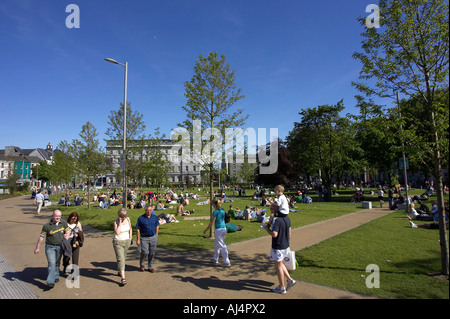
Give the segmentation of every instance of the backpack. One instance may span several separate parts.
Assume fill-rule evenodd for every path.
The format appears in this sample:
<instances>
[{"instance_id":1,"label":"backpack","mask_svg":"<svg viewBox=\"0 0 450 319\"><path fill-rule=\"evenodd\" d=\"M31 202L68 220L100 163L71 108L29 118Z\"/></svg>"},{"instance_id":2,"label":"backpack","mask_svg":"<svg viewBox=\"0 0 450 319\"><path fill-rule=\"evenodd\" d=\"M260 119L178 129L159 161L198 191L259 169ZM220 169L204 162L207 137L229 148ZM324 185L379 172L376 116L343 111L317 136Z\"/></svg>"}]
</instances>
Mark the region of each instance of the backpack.
<instances>
[{"instance_id":1,"label":"backpack","mask_svg":"<svg viewBox=\"0 0 450 319\"><path fill-rule=\"evenodd\" d=\"M225 213L225 218L224 219L226 224L230 222L230 218L231 219L229 214L227 213Z\"/></svg>"}]
</instances>

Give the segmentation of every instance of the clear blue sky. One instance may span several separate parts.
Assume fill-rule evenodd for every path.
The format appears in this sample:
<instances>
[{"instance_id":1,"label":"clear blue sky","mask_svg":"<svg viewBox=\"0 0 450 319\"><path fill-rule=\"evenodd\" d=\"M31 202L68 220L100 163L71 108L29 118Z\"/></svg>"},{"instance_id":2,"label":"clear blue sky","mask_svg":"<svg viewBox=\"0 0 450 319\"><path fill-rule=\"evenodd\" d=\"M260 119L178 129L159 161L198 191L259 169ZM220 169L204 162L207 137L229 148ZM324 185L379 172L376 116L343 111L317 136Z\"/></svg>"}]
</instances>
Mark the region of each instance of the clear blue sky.
<instances>
[{"instance_id":1,"label":"clear blue sky","mask_svg":"<svg viewBox=\"0 0 450 319\"><path fill-rule=\"evenodd\" d=\"M356 18L369 15L364 9L375 0L312 1L296 0L164 0L155 1L93 0L1 0L0 5L0 63L1 121L0 148L13 145L25 148L45 147L49 141L55 146L62 140L70 141L77 138L83 124L89 121L96 127L103 145L109 113L112 109L117 110L123 99L123 67L105 62L106 57L129 63L128 100L134 109L143 114L148 133L158 126L167 136L186 116L181 107L186 103L184 85L193 75L195 62L200 54L207 55L211 50L225 55L236 75L236 81L246 98L237 103L235 107L244 108L250 116L244 128L279 128L279 137L284 138L293 127L293 123L300 120L299 110L325 104L335 104L344 98L345 113L355 113L356 91L351 85L351 81L357 80L362 65L351 57L353 53L361 50L361 26ZM80 10L80 29L66 28L66 6L72 3L77 4Z\"/></svg>"}]
</instances>

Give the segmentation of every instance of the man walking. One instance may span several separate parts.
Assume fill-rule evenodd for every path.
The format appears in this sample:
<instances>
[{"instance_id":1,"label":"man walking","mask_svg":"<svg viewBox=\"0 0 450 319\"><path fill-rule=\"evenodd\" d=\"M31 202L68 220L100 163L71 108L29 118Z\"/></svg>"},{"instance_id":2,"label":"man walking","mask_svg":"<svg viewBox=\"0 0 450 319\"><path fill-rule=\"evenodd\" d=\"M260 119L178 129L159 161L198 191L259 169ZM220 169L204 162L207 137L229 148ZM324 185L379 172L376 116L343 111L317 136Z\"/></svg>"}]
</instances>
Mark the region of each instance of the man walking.
<instances>
[{"instance_id":1,"label":"man walking","mask_svg":"<svg viewBox=\"0 0 450 319\"><path fill-rule=\"evenodd\" d=\"M156 272L153 265L158 240L159 224L159 220L153 210L153 206L147 206L145 209L145 213L138 218L136 226L137 236L137 245L140 246L140 271L145 271L145 263L146 257L148 260L148 270L152 273Z\"/></svg>"},{"instance_id":2,"label":"man walking","mask_svg":"<svg viewBox=\"0 0 450 319\"><path fill-rule=\"evenodd\" d=\"M38 254L42 242L45 238L46 243L45 248L45 252L48 262L48 275L46 281L48 288L50 289L54 287L55 283L59 281L60 264L62 256L62 251L61 244L64 238L68 239L70 234L70 230L66 221L61 220L61 211L55 210L53 213L52 219L46 224L43 227L35 248L34 253Z\"/></svg>"},{"instance_id":3,"label":"man walking","mask_svg":"<svg viewBox=\"0 0 450 319\"><path fill-rule=\"evenodd\" d=\"M44 197L41 190L38 190L37 194L35 196L35 204L37 205L37 209L36 214L39 215L42 207L44 203L45 198Z\"/></svg>"},{"instance_id":4,"label":"man walking","mask_svg":"<svg viewBox=\"0 0 450 319\"><path fill-rule=\"evenodd\" d=\"M290 277L289 273L284 264L283 260L290 251L291 225L289 217L286 215L283 217L279 217L275 219L272 225L272 229L268 229L269 225L267 223L265 228L272 238L272 248L270 254L270 260L274 262L279 283L279 286L272 288L272 291L277 293L286 294L286 291L292 287L297 282ZM277 212L279 208L276 203L271 203L271 213ZM287 288L285 284L285 279L287 282Z\"/></svg>"}]
</instances>

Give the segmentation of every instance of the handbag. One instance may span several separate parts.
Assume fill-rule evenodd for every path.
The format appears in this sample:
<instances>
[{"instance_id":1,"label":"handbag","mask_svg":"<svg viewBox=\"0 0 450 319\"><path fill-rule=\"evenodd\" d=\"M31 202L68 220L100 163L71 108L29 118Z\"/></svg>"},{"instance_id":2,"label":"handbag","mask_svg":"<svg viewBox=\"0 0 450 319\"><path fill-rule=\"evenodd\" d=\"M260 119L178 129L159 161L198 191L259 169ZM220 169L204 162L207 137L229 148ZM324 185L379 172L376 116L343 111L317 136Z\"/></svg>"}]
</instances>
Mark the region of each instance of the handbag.
<instances>
[{"instance_id":1,"label":"handbag","mask_svg":"<svg viewBox=\"0 0 450 319\"><path fill-rule=\"evenodd\" d=\"M282 261L285 266L287 270L295 270L297 265L298 265L295 255L295 251L290 250L283 259L283 261Z\"/></svg>"}]
</instances>

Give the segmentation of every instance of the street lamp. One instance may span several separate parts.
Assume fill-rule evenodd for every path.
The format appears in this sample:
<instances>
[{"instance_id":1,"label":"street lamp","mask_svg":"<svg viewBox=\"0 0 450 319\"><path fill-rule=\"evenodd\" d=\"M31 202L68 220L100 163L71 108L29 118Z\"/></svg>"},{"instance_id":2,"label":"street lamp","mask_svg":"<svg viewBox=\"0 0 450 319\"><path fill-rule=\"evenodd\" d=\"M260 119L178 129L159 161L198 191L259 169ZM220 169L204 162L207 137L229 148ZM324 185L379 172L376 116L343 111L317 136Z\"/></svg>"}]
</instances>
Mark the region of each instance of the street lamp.
<instances>
[{"instance_id":1,"label":"street lamp","mask_svg":"<svg viewBox=\"0 0 450 319\"><path fill-rule=\"evenodd\" d=\"M107 58L105 58L105 61L112 63L121 65L125 67L124 90L124 98L123 121L123 152L122 156L123 166L123 190L122 197L123 207L126 208L127 206L127 194L126 171L126 134L127 106L127 80L128 66L128 62L125 62L125 64L120 63L113 59Z\"/></svg>"},{"instance_id":2,"label":"street lamp","mask_svg":"<svg viewBox=\"0 0 450 319\"><path fill-rule=\"evenodd\" d=\"M401 120L402 116L401 113L401 109L399 99L399 95L398 90L396 93L397 105L399 113L400 119L401 139L402 151L403 169L405 185L405 191L407 208L408 214L410 206L409 203L408 186L407 171L406 162L406 158L404 146L403 126Z\"/></svg>"}]
</instances>

